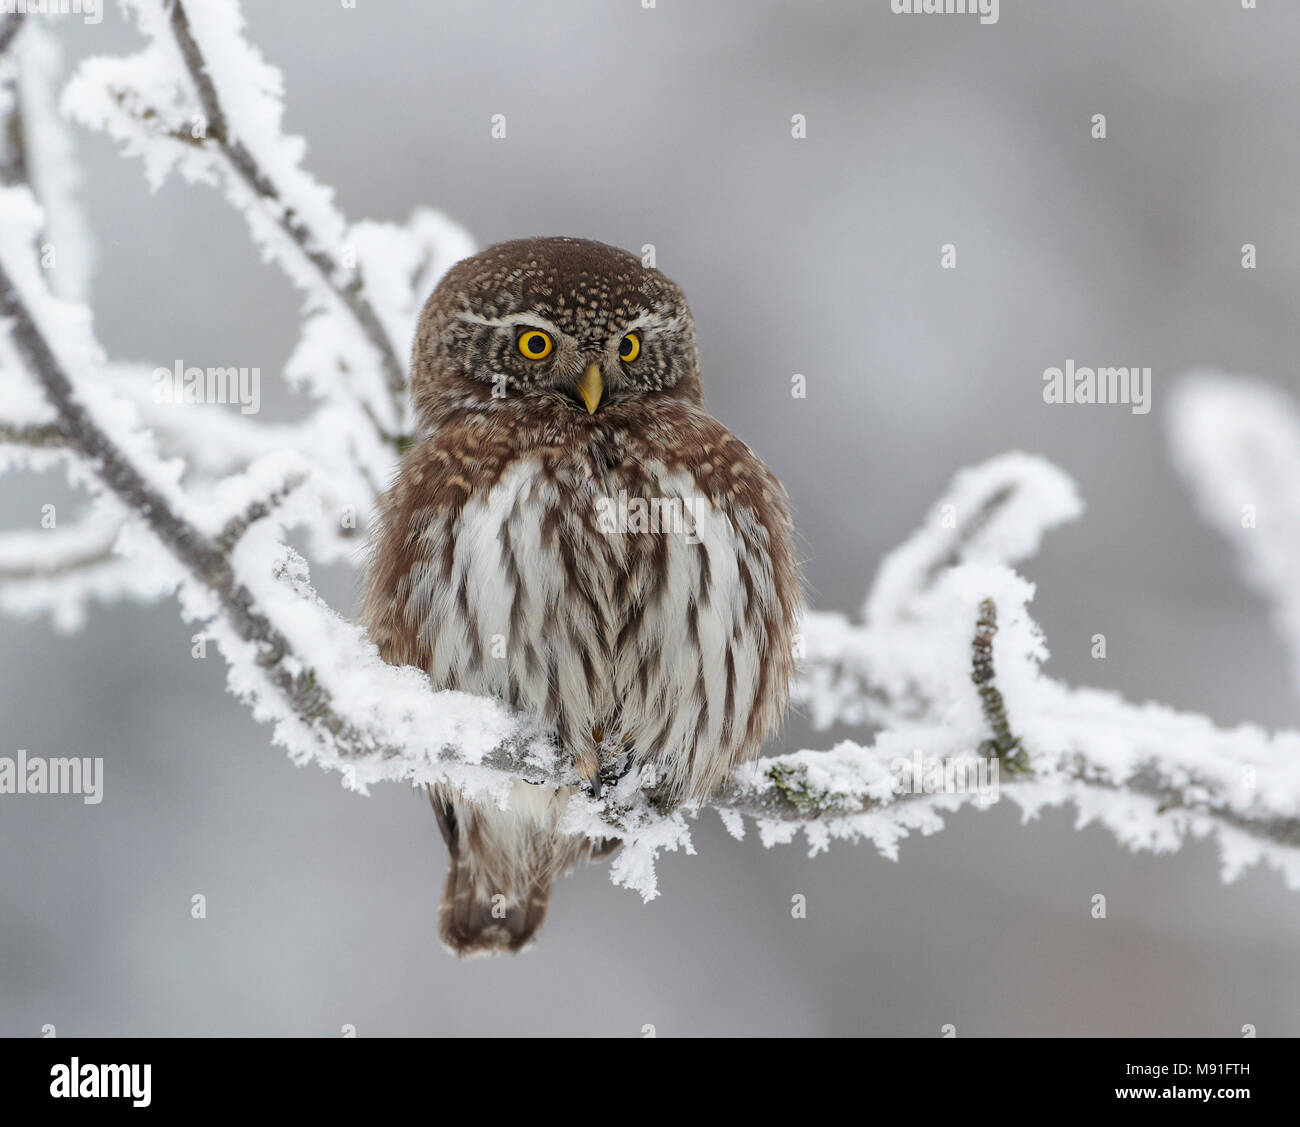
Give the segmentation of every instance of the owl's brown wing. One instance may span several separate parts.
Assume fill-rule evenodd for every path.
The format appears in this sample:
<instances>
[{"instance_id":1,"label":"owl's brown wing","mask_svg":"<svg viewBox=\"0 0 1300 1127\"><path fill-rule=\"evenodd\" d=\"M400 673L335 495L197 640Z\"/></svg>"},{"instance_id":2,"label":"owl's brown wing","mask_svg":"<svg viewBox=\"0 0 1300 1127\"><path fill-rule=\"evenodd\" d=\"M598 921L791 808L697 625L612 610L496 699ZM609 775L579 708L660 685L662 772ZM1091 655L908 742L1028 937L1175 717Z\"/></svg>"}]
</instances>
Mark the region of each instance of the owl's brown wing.
<instances>
[{"instance_id":1,"label":"owl's brown wing","mask_svg":"<svg viewBox=\"0 0 1300 1127\"><path fill-rule=\"evenodd\" d=\"M413 602L419 577L428 570L451 581L455 546L453 531L463 509L472 499L486 496L518 454L519 444L508 431L486 416L470 416L443 426L431 437L409 449L391 488L380 501L376 532L371 539L362 617L383 658L393 664L430 668L430 643Z\"/></svg>"}]
</instances>

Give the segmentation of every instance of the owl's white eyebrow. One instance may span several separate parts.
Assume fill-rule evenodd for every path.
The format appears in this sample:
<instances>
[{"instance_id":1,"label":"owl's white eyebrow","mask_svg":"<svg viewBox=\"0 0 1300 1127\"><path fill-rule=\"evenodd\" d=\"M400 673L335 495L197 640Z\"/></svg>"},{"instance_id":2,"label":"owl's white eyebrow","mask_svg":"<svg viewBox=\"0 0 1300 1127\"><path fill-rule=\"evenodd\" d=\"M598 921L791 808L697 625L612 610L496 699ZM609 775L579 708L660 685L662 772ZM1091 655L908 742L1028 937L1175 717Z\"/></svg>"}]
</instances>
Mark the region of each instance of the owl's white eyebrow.
<instances>
[{"instance_id":1,"label":"owl's white eyebrow","mask_svg":"<svg viewBox=\"0 0 1300 1127\"><path fill-rule=\"evenodd\" d=\"M559 334L557 328L545 319L531 313L523 313L511 314L496 318L490 318L477 314L465 312L455 314L457 320L490 327L511 327L521 325L527 325L545 329L553 333Z\"/></svg>"},{"instance_id":2,"label":"owl's white eyebrow","mask_svg":"<svg viewBox=\"0 0 1300 1127\"><path fill-rule=\"evenodd\" d=\"M654 311L648 311L641 314L624 328L624 332L647 329L669 332L682 328L685 319L679 314L670 316Z\"/></svg>"}]
</instances>

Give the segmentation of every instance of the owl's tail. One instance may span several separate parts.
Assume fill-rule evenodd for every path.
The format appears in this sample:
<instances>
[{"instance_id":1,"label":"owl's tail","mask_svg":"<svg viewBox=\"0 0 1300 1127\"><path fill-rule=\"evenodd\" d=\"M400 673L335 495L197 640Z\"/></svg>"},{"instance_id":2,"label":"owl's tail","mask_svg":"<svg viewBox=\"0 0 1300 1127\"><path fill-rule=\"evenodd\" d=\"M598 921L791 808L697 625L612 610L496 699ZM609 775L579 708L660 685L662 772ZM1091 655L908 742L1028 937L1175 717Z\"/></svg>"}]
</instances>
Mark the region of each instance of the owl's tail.
<instances>
[{"instance_id":1,"label":"owl's tail","mask_svg":"<svg viewBox=\"0 0 1300 1127\"><path fill-rule=\"evenodd\" d=\"M618 844L616 839L595 847L588 838L558 833L555 828L568 797L568 792L517 782L508 809L468 800L450 788L432 787L429 794L449 855L449 867L439 911L439 938L451 952L461 957L520 952L532 944L547 915L554 880L585 858L607 856Z\"/></svg>"}]
</instances>

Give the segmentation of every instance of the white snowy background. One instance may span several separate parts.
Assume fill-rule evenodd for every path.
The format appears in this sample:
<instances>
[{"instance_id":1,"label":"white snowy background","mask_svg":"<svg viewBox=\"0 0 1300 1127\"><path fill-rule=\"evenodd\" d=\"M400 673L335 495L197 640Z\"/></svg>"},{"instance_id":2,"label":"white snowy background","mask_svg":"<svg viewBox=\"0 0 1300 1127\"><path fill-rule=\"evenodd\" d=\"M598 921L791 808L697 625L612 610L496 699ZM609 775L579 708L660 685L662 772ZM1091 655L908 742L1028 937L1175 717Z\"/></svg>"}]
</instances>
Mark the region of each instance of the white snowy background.
<instances>
[{"instance_id":1,"label":"white snowy background","mask_svg":"<svg viewBox=\"0 0 1300 1127\"><path fill-rule=\"evenodd\" d=\"M249 35L285 76L288 128L309 138L306 162L351 217L401 221L421 205L445 210L483 242L530 233L577 233L636 248L651 241L697 312L709 405L788 482L800 520L816 607L855 613L882 556L912 532L959 468L1016 448L1044 455L1076 480L1087 514L1051 533L1019 570L1039 585L1032 607L1051 648L1048 675L1236 723L1297 726L1295 552L1225 521L1243 490L1294 502L1297 456L1286 421L1300 394L1293 356L1298 80L1292 76L1300 13L1241 11L1231 3L1004 5L1001 22L890 16L888 5L640 4L310 4L249 2ZM461 1032L736 1033L1044 1033L1297 1033L1300 900L1271 868L1222 884L1215 847L1202 842L1170 856L1131 853L1059 808L1022 827L1012 804L953 815L943 833L904 840L896 863L863 844L808 860L803 843L765 850L705 817L692 827L696 856L665 855L653 903L613 888L600 867L564 881L539 948L519 960L457 965L433 941L444 854L427 808L398 786L350 796L332 774L294 769L223 687L221 658L189 659L190 632L170 604L92 608L80 634L53 635L45 621L0 620L0 753L105 756L106 801L5 800L0 825L0 1032L172 1033L457 1033ZM114 357L263 368L266 419L291 413L273 378L298 345L298 301L217 194L169 180L156 196L101 135L74 131L97 262L92 288L98 336ZM1153 367L1154 410L1044 406L1040 373L1066 361ZM0 479L0 523L30 528L41 503L69 497L55 476ZM100 27L53 23L71 56L129 50L138 42L112 10ZM1205 366L1258 374L1266 387L1205 383L1178 403L1182 373ZM353 571L343 566L312 574L335 607L353 604ZM777 751L834 743L796 720ZM1242 449L1262 451L1263 481L1238 483ZM1240 270L1241 243L1260 246L1260 269ZM958 270L937 268L943 242L957 244ZM508 140L489 139L490 114L507 114ZM808 399L789 398L790 373L808 375ZM809 140L789 140L794 112L808 115ZM1094 112L1107 113L1109 139L1089 139ZM208 919L189 919L193 893L208 896ZM1094 633L1107 635L1107 660L1089 657ZM790 919L793 895L808 897L808 919ZM1094 894L1106 894L1108 919L1090 918Z\"/></svg>"}]
</instances>

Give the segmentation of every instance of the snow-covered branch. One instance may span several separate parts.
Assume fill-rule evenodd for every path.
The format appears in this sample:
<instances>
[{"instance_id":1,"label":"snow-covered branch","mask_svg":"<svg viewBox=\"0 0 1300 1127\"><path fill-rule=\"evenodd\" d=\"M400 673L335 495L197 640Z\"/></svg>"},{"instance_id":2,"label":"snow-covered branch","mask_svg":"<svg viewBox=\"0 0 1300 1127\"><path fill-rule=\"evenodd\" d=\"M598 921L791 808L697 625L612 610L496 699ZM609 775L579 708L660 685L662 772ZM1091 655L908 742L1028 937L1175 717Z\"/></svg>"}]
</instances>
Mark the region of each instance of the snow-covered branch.
<instances>
[{"instance_id":1,"label":"snow-covered branch","mask_svg":"<svg viewBox=\"0 0 1300 1127\"><path fill-rule=\"evenodd\" d=\"M88 600L178 594L182 612L218 644L228 664L228 686L296 760L337 770L359 791L381 781L443 782L506 802L511 778L578 783L550 737L493 700L433 691L422 671L386 665L361 629L324 604L312 587L309 562L336 562L352 549L412 424L400 362L421 302L445 268L472 248L462 230L430 211L404 225L345 221L301 164L303 142L281 133L281 78L246 41L235 3L127 0L147 44L136 56L85 61L61 98L65 112L141 157L152 185L170 172L222 187L262 249L304 293L303 337L283 376L313 401L299 421L269 424L207 404L158 400L147 364L106 359L94 336L89 306L40 269L35 246L49 223L36 198L56 206L67 192L36 196L23 185L0 189L0 372L6 391L0 430L0 470L61 470L91 498L87 514L61 529L17 530L0 537L0 610L50 613L72 626ZM1204 718L1059 684L1042 674L1047 647L1028 610L1034 587L1013 571L1052 529L1083 511L1072 481L1044 460L1017 452L962 471L916 533L882 562L858 623L833 612L807 615L797 702L818 731L840 726L851 733L827 751L804 750L761 760L740 772L711 803L737 836L751 819L765 845L804 835L814 853L836 840L869 840L891 857L906 834L940 829L945 813L1010 797L1027 815L1066 802L1134 848L1172 849L1189 837L1217 835L1226 877L1265 859L1300 888L1300 734L1220 729ZM655 895L655 859L663 849L691 849L690 810L660 809L653 776L635 770L598 801L579 791L570 801L567 825L573 832L625 840L611 867L614 881ZM1281 501L1300 476L1281 432L1268 459L1253 454L1244 490L1284 516L1258 567L1259 583L1281 591L1280 562L1300 523ZM1 109L20 130L30 126L14 99ZM29 50L16 36L10 58Z\"/></svg>"},{"instance_id":2,"label":"snow-covered branch","mask_svg":"<svg viewBox=\"0 0 1300 1127\"><path fill-rule=\"evenodd\" d=\"M810 615L808 662L798 693L815 727L868 725L881 728L869 745L843 741L826 753L800 752L763 760L727 790L727 805L756 814L764 840L788 840L802 829L815 853L834 838L869 838L891 857L907 832L940 829L943 813L967 804L986 805L990 790L1017 803L1028 818L1045 806L1069 802L1079 810L1079 825L1098 821L1130 847L1171 850L1186 838L1217 834L1225 877L1260 859L1282 869L1290 886L1300 888L1300 732L1270 734L1252 726L1222 730L1203 717L1150 704L1135 705L1110 692L1069 688L1041 674L1046 645L1027 608L1034 588L1007 567L1004 559L1028 550L1042 531L1079 510L1072 486L1047 464L1013 454L961 473L924 528L884 561L867 606L901 606L880 596L880 583L892 590L929 590L883 621L856 626L835 615ZM994 510L1032 489L1044 504L1019 518L1020 538L1000 541L960 537L960 511L993 513L985 527L996 537L1001 518ZM939 544L945 531L966 542L945 572L933 578L924 544ZM978 768L998 762L996 785L952 785L979 781ZM901 583L902 560L913 561L913 583Z\"/></svg>"}]
</instances>

